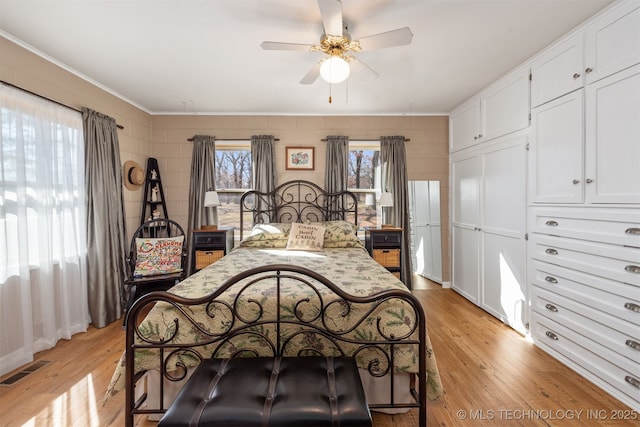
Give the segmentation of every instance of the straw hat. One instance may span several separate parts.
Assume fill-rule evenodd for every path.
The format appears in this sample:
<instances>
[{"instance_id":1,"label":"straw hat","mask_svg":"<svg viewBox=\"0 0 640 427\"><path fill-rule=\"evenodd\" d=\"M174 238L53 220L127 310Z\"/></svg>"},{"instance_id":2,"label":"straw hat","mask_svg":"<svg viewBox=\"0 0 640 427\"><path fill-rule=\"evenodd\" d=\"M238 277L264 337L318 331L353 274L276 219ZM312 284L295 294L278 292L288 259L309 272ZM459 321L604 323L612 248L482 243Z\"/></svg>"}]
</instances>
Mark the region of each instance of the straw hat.
<instances>
[{"instance_id":1,"label":"straw hat","mask_svg":"<svg viewBox=\"0 0 640 427\"><path fill-rule=\"evenodd\" d=\"M124 163L123 170L123 178L125 186L130 190L136 190L144 183L145 179L145 175L144 171L140 165L134 161L129 160Z\"/></svg>"}]
</instances>

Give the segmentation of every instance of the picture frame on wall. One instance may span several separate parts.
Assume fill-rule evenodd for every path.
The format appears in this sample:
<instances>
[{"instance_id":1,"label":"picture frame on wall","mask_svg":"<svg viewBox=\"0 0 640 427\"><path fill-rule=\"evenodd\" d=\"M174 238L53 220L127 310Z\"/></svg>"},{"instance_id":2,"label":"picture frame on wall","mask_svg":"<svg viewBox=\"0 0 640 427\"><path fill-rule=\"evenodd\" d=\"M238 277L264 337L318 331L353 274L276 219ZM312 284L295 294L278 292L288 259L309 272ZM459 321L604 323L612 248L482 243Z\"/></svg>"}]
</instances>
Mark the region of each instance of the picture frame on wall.
<instances>
[{"instance_id":1,"label":"picture frame on wall","mask_svg":"<svg viewBox=\"0 0 640 427\"><path fill-rule=\"evenodd\" d=\"M286 170L314 170L314 147L286 147Z\"/></svg>"}]
</instances>

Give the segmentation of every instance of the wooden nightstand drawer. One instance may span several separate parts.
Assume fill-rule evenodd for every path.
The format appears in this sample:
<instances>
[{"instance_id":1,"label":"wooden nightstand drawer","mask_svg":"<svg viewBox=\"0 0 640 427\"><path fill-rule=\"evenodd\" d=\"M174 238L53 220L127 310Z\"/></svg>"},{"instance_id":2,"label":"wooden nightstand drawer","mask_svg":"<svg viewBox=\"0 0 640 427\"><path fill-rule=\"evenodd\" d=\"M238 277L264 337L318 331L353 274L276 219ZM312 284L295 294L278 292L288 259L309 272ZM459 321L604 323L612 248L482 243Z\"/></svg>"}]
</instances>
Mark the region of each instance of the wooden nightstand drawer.
<instances>
[{"instance_id":1,"label":"wooden nightstand drawer","mask_svg":"<svg viewBox=\"0 0 640 427\"><path fill-rule=\"evenodd\" d=\"M400 268L400 249L373 249L373 259L383 266L389 268Z\"/></svg>"},{"instance_id":2,"label":"wooden nightstand drawer","mask_svg":"<svg viewBox=\"0 0 640 427\"><path fill-rule=\"evenodd\" d=\"M225 245L226 235L224 232L207 232L195 231L193 234L193 244L198 246L209 245Z\"/></svg>"},{"instance_id":3,"label":"wooden nightstand drawer","mask_svg":"<svg viewBox=\"0 0 640 427\"><path fill-rule=\"evenodd\" d=\"M401 245L401 240L402 234L397 232L386 232L378 232L372 233L371 237L372 243L375 247L397 247Z\"/></svg>"}]
</instances>

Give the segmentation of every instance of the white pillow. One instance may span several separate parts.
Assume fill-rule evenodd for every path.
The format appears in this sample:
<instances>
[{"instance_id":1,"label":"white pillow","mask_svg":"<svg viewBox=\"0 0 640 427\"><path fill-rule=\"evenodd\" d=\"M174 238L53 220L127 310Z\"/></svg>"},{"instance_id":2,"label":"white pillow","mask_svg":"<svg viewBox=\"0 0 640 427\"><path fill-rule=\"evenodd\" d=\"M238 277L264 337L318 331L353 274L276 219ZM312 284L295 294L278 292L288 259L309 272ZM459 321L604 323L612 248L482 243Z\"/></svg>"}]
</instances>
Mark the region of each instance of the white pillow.
<instances>
[{"instance_id":1,"label":"white pillow","mask_svg":"<svg viewBox=\"0 0 640 427\"><path fill-rule=\"evenodd\" d=\"M290 231L286 249L291 250L323 251L325 226L297 223L293 223Z\"/></svg>"}]
</instances>

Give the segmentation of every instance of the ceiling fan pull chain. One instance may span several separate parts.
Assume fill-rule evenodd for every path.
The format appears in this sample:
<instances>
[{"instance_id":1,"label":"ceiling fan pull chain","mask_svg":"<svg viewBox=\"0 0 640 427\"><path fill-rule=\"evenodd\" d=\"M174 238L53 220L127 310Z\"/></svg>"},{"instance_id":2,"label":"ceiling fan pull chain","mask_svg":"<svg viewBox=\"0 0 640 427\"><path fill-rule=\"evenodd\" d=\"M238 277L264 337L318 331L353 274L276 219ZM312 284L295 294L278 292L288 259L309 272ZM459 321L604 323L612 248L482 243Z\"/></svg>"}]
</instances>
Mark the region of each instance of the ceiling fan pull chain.
<instances>
[{"instance_id":1,"label":"ceiling fan pull chain","mask_svg":"<svg viewBox=\"0 0 640 427\"><path fill-rule=\"evenodd\" d=\"M329 92L330 92L329 96L329 100L328 100L331 105L332 101L332 85L333 84L329 83Z\"/></svg>"}]
</instances>

